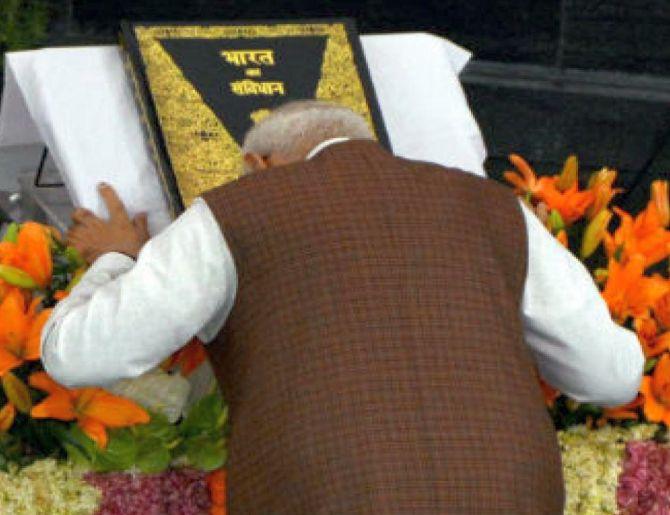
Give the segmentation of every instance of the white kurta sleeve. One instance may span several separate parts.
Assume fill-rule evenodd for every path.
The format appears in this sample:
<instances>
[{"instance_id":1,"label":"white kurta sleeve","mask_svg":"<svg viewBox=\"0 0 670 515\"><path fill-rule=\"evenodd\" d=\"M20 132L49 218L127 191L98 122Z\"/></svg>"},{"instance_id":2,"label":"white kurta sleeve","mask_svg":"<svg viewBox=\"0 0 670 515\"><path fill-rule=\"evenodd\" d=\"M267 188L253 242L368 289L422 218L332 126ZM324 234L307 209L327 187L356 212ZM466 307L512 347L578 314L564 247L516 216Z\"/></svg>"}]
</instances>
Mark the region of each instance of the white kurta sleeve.
<instances>
[{"instance_id":1,"label":"white kurta sleeve","mask_svg":"<svg viewBox=\"0 0 670 515\"><path fill-rule=\"evenodd\" d=\"M199 199L171 225L145 245L136 262L124 255L113 253L102 256L94 263L68 297L58 304L42 332L42 359L46 370L56 381L69 386L92 385L108 385L120 379L138 376L154 367L201 331L205 340L211 340L222 326L232 307L237 286L237 279L233 258L217 223L205 202Z\"/></svg>"},{"instance_id":2,"label":"white kurta sleeve","mask_svg":"<svg viewBox=\"0 0 670 515\"><path fill-rule=\"evenodd\" d=\"M605 406L618 406L631 401L637 394L643 372L644 358L640 345L634 333L618 325L612 320L607 307L589 273L579 260L557 242L528 208L522 204L528 233L528 269L522 304L522 317L524 322L527 342L535 356L540 374L550 384L575 400Z\"/></svg>"}]
</instances>

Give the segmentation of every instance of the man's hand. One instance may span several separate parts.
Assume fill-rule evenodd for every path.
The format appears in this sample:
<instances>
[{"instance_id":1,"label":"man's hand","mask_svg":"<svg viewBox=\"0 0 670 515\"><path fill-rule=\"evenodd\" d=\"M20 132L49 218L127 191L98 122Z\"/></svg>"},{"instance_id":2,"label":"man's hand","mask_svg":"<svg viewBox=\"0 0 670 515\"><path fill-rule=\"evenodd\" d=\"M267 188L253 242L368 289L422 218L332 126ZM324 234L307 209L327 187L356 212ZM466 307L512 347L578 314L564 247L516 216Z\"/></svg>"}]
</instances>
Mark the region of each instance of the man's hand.
<instances>
[{"instance_id":1,"label":"man's hand","mask_svg":"<svg viewBox=\"0 0 670 515\"><path fill-rule=\"evenodd\" d=\"M125 207L112 187L103 183L99 188L100 194L108 209L110 216L109 221L99 218L87 209L76 209L72 215L73 225L68 233L68 243L77 249L88 263L92 263L100 256L109 252L117 252L125 254L135 259L143 246L150 238L147 223L147 217L145 213L140 214L131 220L128 215Z\"/></svg>"}]
</instances>

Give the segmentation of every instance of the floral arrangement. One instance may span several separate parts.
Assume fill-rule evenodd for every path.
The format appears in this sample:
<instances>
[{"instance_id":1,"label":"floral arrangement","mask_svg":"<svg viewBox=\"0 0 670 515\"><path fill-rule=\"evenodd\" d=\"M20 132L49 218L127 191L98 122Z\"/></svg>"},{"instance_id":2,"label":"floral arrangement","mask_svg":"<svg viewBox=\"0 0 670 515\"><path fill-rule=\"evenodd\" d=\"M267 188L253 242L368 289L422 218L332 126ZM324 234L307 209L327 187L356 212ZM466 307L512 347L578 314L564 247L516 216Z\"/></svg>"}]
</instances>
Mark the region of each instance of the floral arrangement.
<instances>
[{"instance_id":1,"label":"floral arrangement","mask_svg":"<svg viewBox=\"0 0 670 515\"><path fill-rule=\"evenodd\" d=\"M670 450L665 448L667 428L670 423L670 281L668 277L670 250L670 207L668 195L668 181L658 180L652 183L650 201L640 213L632 215L611 204L622 190L615 187L617 173L607 167L593 173L584 187L580 186L577 157L570 156L559 173L540 177L521 156L511 155L510 160L515 169L506 172L504 176L557 240L579 258L591 272L615 322L636 332L646 359L644 375L637 398L625 406L604 409L570 400L540 378L547 406L559 431L567 496L566 514L629 513L668 513L670 491Z\"/></svg>"},{"instance_id":2,"label":"floral arrangement","mask_svg":"<svg viewBox=\"0 0 670 515\"><path fill-rule=\"evenodd\" d=\"M557 239L583 261L599 286L614 320L636 332L647 360L639 397L628 405L613 409L599 410L593 406L577 404L562 396L548 384L541 383L548 404L558 428L580 423L603 425L608 420L626 420L670 424L670 411L665 407L670 399L670 285L667 260L670 255L670 209L668 195L668 181L658 180L652 184L651 198L645 209L635 217L610 204L621 190L613 187L617 174L606 167L592 174L585 189L581 189L578 180L578 162L575 156L568 157L560 174L538 177L528 163L518 155L511 155L510 160L517 170L503 174ZM617 225L613 231L609 229L616 219Z\"/></svg>"},{"instance_id":3,"label":"floral arrangement","mask_svg":"<svg viewBox=\"0 0 670 515\"><path fill-rule=\"evenodd\" d=\"M6 472L0 479L0 500L4 499L3 506L8 505L17 478L22 478L27 491L36 492L26 477L40 476L39 471L53 468L54 460L67 461L69 468L57 468L52 476L71 486L82 506L91 506L94 498L97 513L116 513L111 507L118 496L119 485L125 485L128 491L135 489L144 500L157 498L166 503L168 489L185 494L179 500L187 504L175 510L180 513L224 513L225 488L222 468L226 459L225 437L227 410L217 390L197 400L186 413L183 407L187 392L176 375L188 375L206 359L202 344L195 339L166 361L162 369L179 372L172 375L159 369L136 381L126 382L115 387L125 395L97 387L66 388L50 378L40 361L40 334L55 304L67 296L85 272L85 263L74 249L65 245L56 230L34 222L10 225L0 244L0 469ZM97 498L89 493L94 486L102 493ZM60 508L51 506L43 513L57 513ZM23 502L14 495L11 502ZM82 513L95 513L82 507ZM27 493L22 498L35 498ZM22 513L18 507L13 513Z\"/></svg>"},{"instance_id":4,"label":"floral arrangement","mask_svg":"<svg viewBox=\"0 0 670 515\"><path fill-rule=\"evenodd\" d=\"M566 495L565 514L618 514L617 496L620 490L619 477L624 466L626 454L625 449L628 442L650 440L659 428L655 425L637 424L628 428L609 424L599 428L590 429L583 423L558 432L558 440L562 455L563 473L566 485Z\"/></svg>"},{"instance_id":5,"label":"floral arrangement","mask_svg":"<svg viewBox=\"0 0 670 515\"><path fill-rule=\"evenodd\" d=\"M85 264L74 249L65 245L56 230L33 222L10 225L0 244L0 503L15 513L198 513L225 514L226 409L218 392L208 393L186 410L183 405L187 392L177 378L191 373L206 359L203 347L196 339L164 362L161 369L111 389L62 387L49 377L40 362L40 333L54 305L67 296L85 272ZM539 177L522 157L511 155L515 169L505 173L505 177L553 235L584 262L599 287L615 321L635 331L647 360L638 398L627 405L607 410L574 402L541 380L541 387L558 431L567 490L566 513L665 513L670 505L670 449L666 445L667 427L670 423L670 280L667 273L670 254L670 210L667 181L654 181L646 209L634 216L611 205L621 190L615 187L617 172L604 168L592 174L586 185L580 185L577 158L571 156L558 174Z\"/></svg>"}]
</instances>

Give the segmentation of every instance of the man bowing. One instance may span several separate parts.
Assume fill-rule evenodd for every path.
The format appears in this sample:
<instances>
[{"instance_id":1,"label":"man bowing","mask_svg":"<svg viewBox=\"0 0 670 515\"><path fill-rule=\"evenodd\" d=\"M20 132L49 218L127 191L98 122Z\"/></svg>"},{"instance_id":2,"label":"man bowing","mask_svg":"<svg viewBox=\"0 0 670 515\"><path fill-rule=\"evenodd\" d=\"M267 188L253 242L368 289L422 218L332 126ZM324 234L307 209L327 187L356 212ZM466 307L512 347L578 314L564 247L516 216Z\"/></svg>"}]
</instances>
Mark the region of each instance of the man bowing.
<instances>
[{"instance_id":1,"label":"man bowing","mask_svg":"<svg viewBox=\"0 0 670 515\"><path fill-rule=\"evenodd\" d=\"M58 306L42 334L43 364L55 379L67 385L106 384L147 372L196 334L204 341L231 413L228 472L231 514L560 514L563 510L563 485L556 437L537 383L535 368L553 385L577 400L613 407L636 396L644 360L634 334L614 324L589 274L504 186L453 169L397 158L374 142L363 118L342 107L313 100L285 104L250 130L242 148L249 174L206 193L169 227L148 242L142 219L130 220L111 187L100 189L111 214L106 221L84 210L75 211L70 240L92 264L79 285Z\"/></svg>"}]
</instances>

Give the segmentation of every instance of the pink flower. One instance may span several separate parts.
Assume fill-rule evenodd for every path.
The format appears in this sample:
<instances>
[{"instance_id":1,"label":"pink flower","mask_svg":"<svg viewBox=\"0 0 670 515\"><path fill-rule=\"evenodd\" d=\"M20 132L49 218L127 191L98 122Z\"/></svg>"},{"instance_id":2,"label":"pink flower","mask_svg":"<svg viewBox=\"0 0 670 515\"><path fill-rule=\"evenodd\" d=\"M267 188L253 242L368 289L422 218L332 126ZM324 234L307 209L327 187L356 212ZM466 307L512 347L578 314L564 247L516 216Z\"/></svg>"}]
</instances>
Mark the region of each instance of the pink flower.
<instances>
[{"instance_id":1,"label":"pink flower","mask_svg":"<svg viewBox=\"0 0 670 515\"><path fill-rule=\"evenodd\" d=\"M100 473L90 473L85 476L85 480L102 491L102 502L95 515L208 515L211 502L206 481L206 473L191 469L172 469L158 474Z\"/></svg>"},{"instance_id":2,"label":"pink flower","mask_svg":"<svg viewBox=\"0 0 670 515\"><path fill-rule=\"evenodd\" d=\"M670 515L670 449L653 442L648 442L629 442L626 447L626 455L622 472L619 477L619 482L617 490L617 502L622 514L629 515Z\"/></svg>"}]
</instances>

